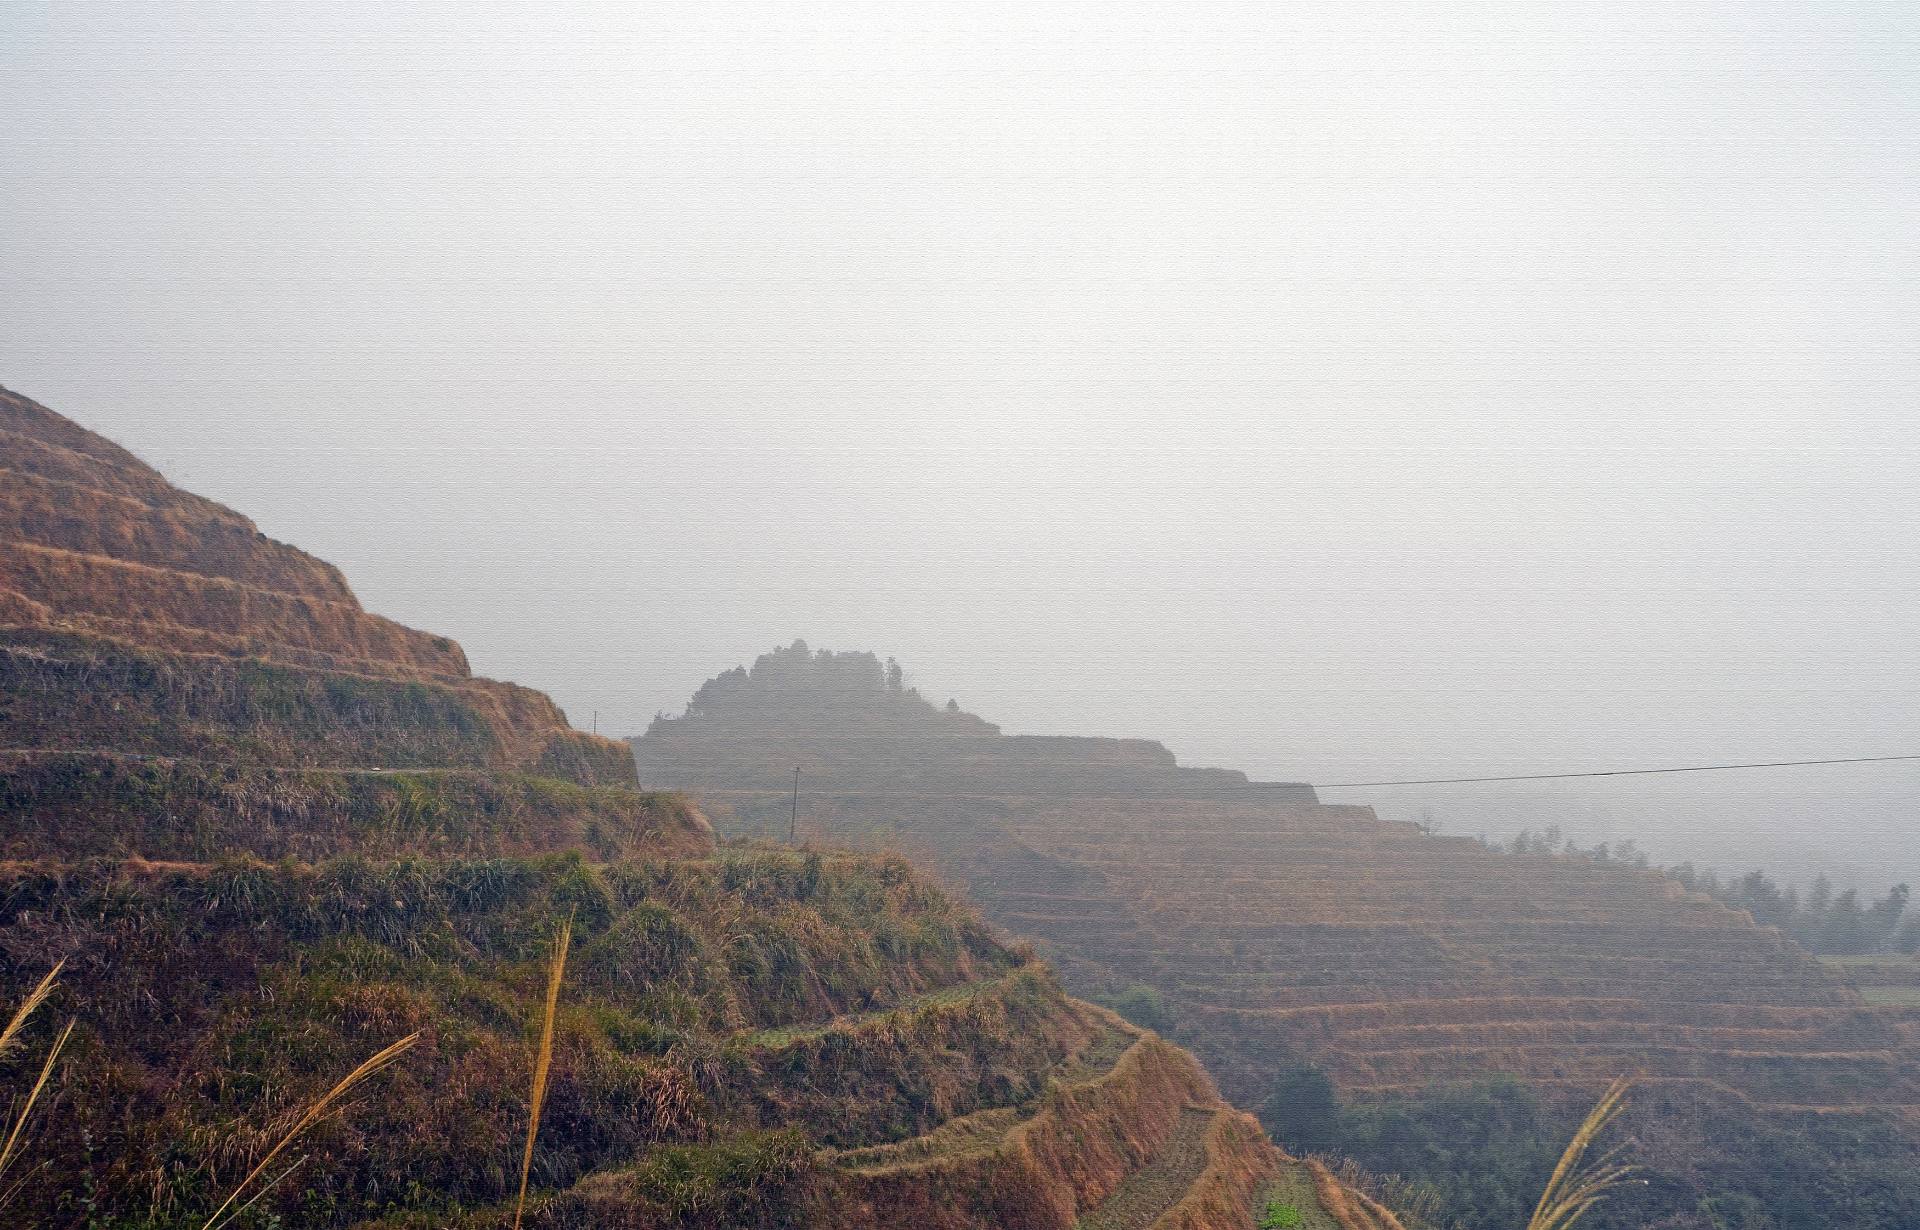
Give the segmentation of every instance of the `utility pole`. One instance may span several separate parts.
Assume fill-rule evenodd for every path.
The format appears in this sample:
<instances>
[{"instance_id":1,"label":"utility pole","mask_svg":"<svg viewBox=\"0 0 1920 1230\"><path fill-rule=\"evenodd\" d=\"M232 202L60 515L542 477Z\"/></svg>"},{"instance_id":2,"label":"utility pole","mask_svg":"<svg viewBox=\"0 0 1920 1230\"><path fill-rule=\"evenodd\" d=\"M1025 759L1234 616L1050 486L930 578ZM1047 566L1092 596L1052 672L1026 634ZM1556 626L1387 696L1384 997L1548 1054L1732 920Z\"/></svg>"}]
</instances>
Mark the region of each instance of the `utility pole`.
<instances>
[{"instance_id":1,"label":"utility pole","mask_svg":"<svg viewBox=\"0 0 1920 1230\"><path fill-rule=\"evenodd\" d=\"M794 770L794 778L790 819L789 845L796 844L797 822L797 807L798 787L801 769L797 765Z\"/></svg>"}]
</instances>

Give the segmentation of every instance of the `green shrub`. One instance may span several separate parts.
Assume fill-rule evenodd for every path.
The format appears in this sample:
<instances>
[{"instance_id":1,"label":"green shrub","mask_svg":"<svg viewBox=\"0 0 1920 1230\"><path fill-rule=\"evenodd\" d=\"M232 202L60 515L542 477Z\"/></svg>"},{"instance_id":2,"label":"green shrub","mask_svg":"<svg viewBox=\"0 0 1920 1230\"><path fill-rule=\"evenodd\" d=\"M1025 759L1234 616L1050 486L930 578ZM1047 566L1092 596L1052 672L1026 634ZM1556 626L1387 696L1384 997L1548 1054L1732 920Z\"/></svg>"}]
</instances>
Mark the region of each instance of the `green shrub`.
<instances>
[{"instance_id":1,"label":"green shrub","mask_svg":"<svg viewBox=\"0 0 1920 1230\"><path fill-rule=\"evenodd\" d=\"M1095 1001L1112 1010L1131 1023L1146 1029L1164 1033L1173 1026L1173 1016L1161 992L1152 986L1135 983L1116 993L1096 996Z\"/></svg>"},{"instance_id":2,"label":"green shrub","mask_svg":"<svg viewBox=\"0 0 1920 1230\"><path fill-rule=\"evenodd\" d=\"M1302 1225L1304 1218L1300 1209L1294 1204L1273 1200L1266 1204L1259 1222L1259 1230L1294 1230Z\"/></svg>"},{"instance_id":3,"label":"green shrub","mask_svg":"<svg viewBox=\"0 0 1920 1230\"><path fill-rule=\"evenodd\" d=\"M625 913L582 952L579 967L582 978L596 985L637 995L664 987L696 992L706 987L711 957L702 934L672 909L656 902L642 902Z\"/></svg>"}]
</instances>

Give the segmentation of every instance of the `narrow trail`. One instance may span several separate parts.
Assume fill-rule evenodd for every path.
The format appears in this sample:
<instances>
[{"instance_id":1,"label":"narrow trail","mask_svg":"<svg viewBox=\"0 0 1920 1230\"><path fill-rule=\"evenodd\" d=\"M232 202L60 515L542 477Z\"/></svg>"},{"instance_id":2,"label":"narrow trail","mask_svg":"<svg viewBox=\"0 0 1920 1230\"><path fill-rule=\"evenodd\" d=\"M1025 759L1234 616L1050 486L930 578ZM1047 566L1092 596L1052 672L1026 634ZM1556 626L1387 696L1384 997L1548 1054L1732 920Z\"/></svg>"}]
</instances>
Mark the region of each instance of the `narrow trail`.
<instances>
[{"instance_id":1,"label":"narrow trail","mask_svg":"<svg viewBox=\"0 0 1920 1230\"><path fill-rule=\"evenodd\" d=\"M1303 1161L1289 1161L1282 1164L1280 1171L1257 1195L1254 1207L1256 1226L1270 1203L1292 1208L1300 1215L1297 1230L1345 1230L1336 1217L1322 1206L1312 1175Z\"/></svg>"},{"instance_id":2,"label":"narrow trail","mask_svg":"<svg viewBox=\"0 0 1920 1230\"><path fill-rule=\"evenodd\" d=\"M988 1154L1000 1148L1013 1128L1031 1118L1041 1107L1041 1099L1034 1098L1017 1105L990 1108L950 1120L929 1132L905 1140L842 1151L834 1160L843 1167L867 1173L881 1173L902 1168ZM1122 1057L1141 1039L1135 1034L1114 1030L1095 1036L1079 1054L1056 1071L1056 1078L1063 1087L1083 1087L1097 1083L1113 1072Z\"/></svg>"},{"instance_id":3,"label":"narrow trail","mask_svg":"<svg viewBox=\"0 0 1920 1230\"><path fill-rule=\"evenodd\" d=\"M747 1032L736 1037L747 1046L765 1049L776 1049L825 1034L839 1027L853 1028L900 1013L911 1012L938 1005L964 1002L979 994L1002 986L1020 970L1014 969L991 978L952 985L912 996L893 1006L843 1014L821 1021L799 1023Z\"/></svg>"},{"instance_id":4,"label":"narrow trail","mask_svg":"<svg viewBox=\"0 0 1920 1230\"><path fill-rule=\"evenodd\" d=\"M1146 1230L1183 1198L1203 1174L1207 1166L1206 1135L1220 1111L1189 1107L1183 1111L1172 1133L1146 1165L1127 1177L1105 1202L1077 1222L1076 1230Z\"/></svg>"},{"instance_id":5,"label":"narrow trail","mask_svg":"<svg viewBox=\"0 0 1920 1230\"><path fill-rule=\"evenodd\" d=\"M138 764L183 764L225 769L242 768L252 773L283 775L381 776L411 774L478 778L498 776L496 772L482 768L429 766L407 767L296 766L263 764L243 764L170 755L130 752L101 747L75 747L59 748L30 747L26 748L0 748L0 760L11 758L68 758L91 757Z\"/></svg>"}]
</instances>

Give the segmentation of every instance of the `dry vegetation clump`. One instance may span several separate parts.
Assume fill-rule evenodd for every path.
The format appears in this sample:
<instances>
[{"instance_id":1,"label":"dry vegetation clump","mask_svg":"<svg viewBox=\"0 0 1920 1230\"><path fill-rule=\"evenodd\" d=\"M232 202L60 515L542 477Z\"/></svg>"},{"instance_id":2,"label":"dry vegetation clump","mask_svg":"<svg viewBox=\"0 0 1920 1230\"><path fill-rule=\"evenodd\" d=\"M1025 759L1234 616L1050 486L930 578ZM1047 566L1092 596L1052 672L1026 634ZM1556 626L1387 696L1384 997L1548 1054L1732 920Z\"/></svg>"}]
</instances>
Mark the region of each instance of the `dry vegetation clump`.
<instances>
[{"instance_id":1,"label":"dry vegetation clump","mask_svg":"<svg viewBox=\"0 0 1920 1230\"><path fill-rule=\"evenodd\" d=\"M544 1108L552 1061L554 1030L558 1009L558 1001L572 935L572 915L556 935L550 960L539 1044L535 1053L531 1092L529 1096L529 1117L514 1213L514 1230L518 1230L523 1221L540 1121Z\"/></svg>"},{"instance_id":2,"label":"dry vegetation clump","mask_svg":"<svg viewBox=\"0 0 1920 1230\"><path fill-rule=\"evenodd\" d=\"M61 1054L71 1036L73 1025L70 1021L58 1034L48 1049L38 1075L25 1095L18 1099L11 1111L12 1121L0 1146L0 1193L0 1211L10 1204L25 1179L10 1180L10 1174L21 1154L22 1135ZM50 996L60 976L64 963L56 963L34 988L26 994L0 1033L0 1059L19 1047L24 1026Z\"/></svg>"},{"instance_id":3,"label":"dry vegetation clump","mask_svg":"<svg viewBox=\"0 0 1920 1230\"><path fill-rule=\"evenodd\" d=\"M1619 1161L1623 1148L1619 1146L1595 1156L1589 1156L1599 1136L1621 1115L1631 1082L1624 1078L1614 1080L1577 1129L1554 1170L1527 1225L1527 1230L1569 1230L1603 1199L1626 1183L1634 1168Z\"/></svg>"}]
</instances>

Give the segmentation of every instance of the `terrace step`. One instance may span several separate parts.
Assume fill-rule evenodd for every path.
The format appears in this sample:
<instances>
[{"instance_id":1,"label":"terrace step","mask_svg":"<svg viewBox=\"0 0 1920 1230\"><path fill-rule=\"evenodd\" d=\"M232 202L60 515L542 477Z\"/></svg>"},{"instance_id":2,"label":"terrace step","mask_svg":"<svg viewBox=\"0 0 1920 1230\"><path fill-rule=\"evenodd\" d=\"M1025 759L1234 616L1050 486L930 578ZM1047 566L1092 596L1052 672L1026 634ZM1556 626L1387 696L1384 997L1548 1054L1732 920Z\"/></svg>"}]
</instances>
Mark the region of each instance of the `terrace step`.
<instances>
[{"instance_id":1,"label":"terrace step","mask_svg":"<svg viewBox=\"0 0 1920 1230\"><path fill-rule=\"evenodd\" d=\"M892 1006L838 1015L823 1020L795 1023L742 1032L735 1036L738 1043L751 1049L777 1051L836 1030L855 1030L893 1016L913 1013L927 1008L966 1002L978 996L1002 989L1028 967L1021 967L994 978L957 983L923 992Z\"/></svg>"},{"instance_id":2,"label":"terrace step","mask_svg":"<svg viewBox=\"0 0 1920 1230\"><path fill-rule=\"evenodd\" d=\"M908 1166L947 1163L990 1154L1001 1148L1009 1131L1038 1112L1039 1100L1031 1099L1023 1104L990 1108L947 1121L929 1132L901 1141L840 1151L832 1156L834 1164L863 1175L877 1175ZM1099 1083L1113 1073L1121 1058L1142 1040L1139 1032L1110 1025L1096 1033L1079 1053L1054 1071L1054 1079L1063 1088L1082 1088Z\"/></svg>"},{"instance_id":3,"label":"terrace step","mask_svg":"<svg viewBox=\"0 0 1920 1230\"><path fill-rule=\"evenodd\" d=\"M1171 1134L1145 1165L1128 1176L1104 1202L1078 1220L1075 1230L1146 1230L1172 1209L1198 1181L1208 1165L1206 1136L1223 1112L1216 1108L1189 1107L1183 1110Z\"/></svg>"}]
</instances>

